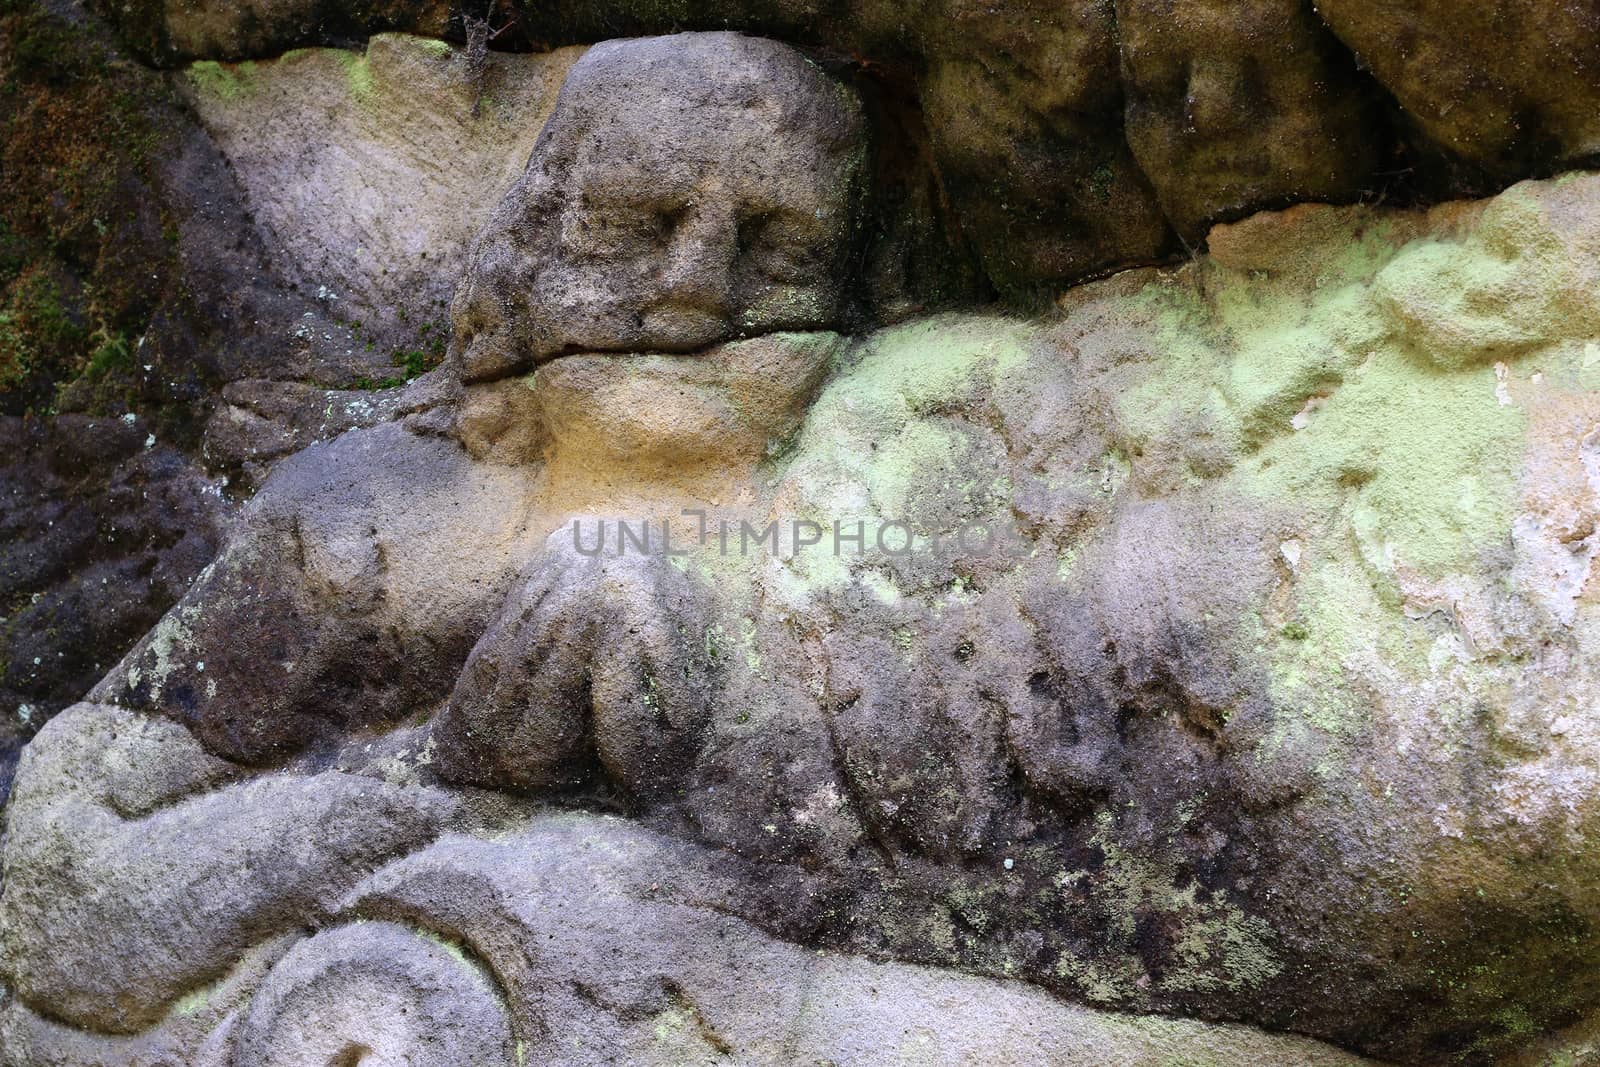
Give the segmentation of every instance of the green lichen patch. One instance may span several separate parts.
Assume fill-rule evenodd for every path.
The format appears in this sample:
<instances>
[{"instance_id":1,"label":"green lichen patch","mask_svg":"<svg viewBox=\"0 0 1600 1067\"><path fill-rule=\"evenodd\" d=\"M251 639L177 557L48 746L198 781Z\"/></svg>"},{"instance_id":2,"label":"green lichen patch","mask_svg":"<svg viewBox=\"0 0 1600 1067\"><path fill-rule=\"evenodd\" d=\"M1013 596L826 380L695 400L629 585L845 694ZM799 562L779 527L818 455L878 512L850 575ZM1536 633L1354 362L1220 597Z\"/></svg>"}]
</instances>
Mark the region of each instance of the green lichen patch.
<instances>
[{"instance_id":1,"label":"green lichen patch","mask_svg":"<svg viewBox=\"0 0 1600 1067\"><path fill-rule=\"evenodd\" d=\"M1062 957L1056 969L1061 977L1084 983L1093 998L1108 1003L1138 1003L1149 986L1170 997L1215 991L1259 990L1284 969L1272 945L1274 935L1264 922L1249 915L1224 893L1201 893L1199 886L1181 875L1176 860L1130 847L1111 812L1101 811L1091 840L1105 859L1095 872L1063 872L1056 882L1069 897L1085 895L1106 921L1105 941L1110 951L1102 957ZM1167 928L1170 951L1159 976L1152 983L1140 950L1140 931L1155 922Z\"/></svg>"},{"instance_id":2,"label":"green lichen patch","mask_svg":"<svg viewBox=\"0 0 1600 1067\"><path fill-rule=\"evenodd\" d=\"M369 102L376 94L372 69L365 53L338 51L336 56L344 71L348 91L353 99L359 102Z\"/></svg>"},{"instance_id":3,"label":"green lichen patch","mask_svg":"<svg viewBox=\"0 0 1600 1067\"><path fill-rule=\"evenodd\" d=\"M1464 235L1445 234L1411 243L1382 273L1375 288L1377 301L1396 324L1402 341L1422 360L1450 368L1487 365L1497 360L1514 360L1548 343L1552 337L1579 334L1600 324L1582 254L1574 255L1562 232L1566 223L1551 216L1536 187L1522 184L1485 203L1480 215Z\"/></svg>"},{"instance_id":4,"label":"green lichen patch","mask_svg":"<svg viewBox=\"0 0 1600 1067\"><path fill-rule=\"evenodd\" d=\"M254 77L256 66L254 62L234 63L223 63L208 60L192 63L183 74L197 93L230 101L249 96L255 89Z\"/></svg>"},{"instance_id":5,"label":"green lichen patch","mask_svg":"<svg viewBox=\"0 0 1600 1067\"><path fill-rule=\"evenodd\" d=\"M153 112L167 97L154 77L130 64L116 63L97 35L34 6L21 6L0 16L0 37L9 44L0 74L10 106L0 110L0 387L0 412L53 411L59 389L81 376L106 386L94 391L108 408L124 408L131 390L129 349L151 319L164 280L174 271L173 251L150 189L150 173L162 134Z\"/></svg>"},{"instance_id":6,"label":"green lichen patch","mask_svg":"<svg viewBox=\"0 0 1600 1067\"><path fill-rule=\"evenodd\" d=\"M943 316L879 332L845 359L813 405L787 475L793 517L816 522L827 531L825 546L793 560L782 580L790 595L803 600L819 590L843 585L854 572L850 560L875 553L878 530L886 523L906 523L922 545L962 524L1000 523L1008 514L1011 489L1003 443L985 427L997 419L994 396L999 385L1025 377L1035 356L1036 336L1031 327L1011 320L970 316ZM836 521L848 535L865 523L866 551L831 552ZM897 526L886 537L891 548L901 549L907 533Z\"/></svg>"}]
</instances>

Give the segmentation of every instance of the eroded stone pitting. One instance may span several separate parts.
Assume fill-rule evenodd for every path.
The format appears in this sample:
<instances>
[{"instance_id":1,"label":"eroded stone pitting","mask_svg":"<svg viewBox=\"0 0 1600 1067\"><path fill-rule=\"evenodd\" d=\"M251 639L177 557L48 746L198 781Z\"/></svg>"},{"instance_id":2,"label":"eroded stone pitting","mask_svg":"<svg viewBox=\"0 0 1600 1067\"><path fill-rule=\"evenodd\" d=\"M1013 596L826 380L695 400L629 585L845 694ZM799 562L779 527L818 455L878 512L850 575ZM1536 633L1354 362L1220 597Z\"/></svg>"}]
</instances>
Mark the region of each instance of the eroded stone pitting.
<instances>
[{"instance_id":1,"label":"eroded stone pitting","mask_svg":"<svg viewBox=\"0 0 1600 1067\"><path fill-rule=\"evenodd\" d=\"M1054 1062L1356 1062L1292 1032L1400 1062L1488 1061L1595 1010L1596 895L1592 851L1600 750L1590 711L1600 639L1593 592L1600 378L1600 178L1581 172L1430 212L1305 206L1213 229L1208 253L1175 270L1140 269L1067 292L1049 315L943 314L846 337L833 317L678 356L595 354L535 363L540 339L576 325L621 348L640 335L625 315L683 254L673 241L624 241L628 287L545 296L536 275L592 276L531 255L550 216L590 234L612 209L540 184L587 151L629 182L627 140L685 126L707 211L766 198L823 212L830 225L789 235L787 254L819 263L839 254L863 129L846 90L785 46L726 33L613 43L591 51L469 264L458 312L482 317L484 292L518 290L518 301L488 303L514 344L492 382L468 367L468 324L448 362L386 421L284 459L248 506L226 551L126 660L28 749L11 809L0 903L1 1030L23 1063L134 1062L155 1050L193 1064L386 1053L548 1059L997 1062L1050 1050ZM596 524L685 522L706 523L679 555L583 547ZM782 129L796 170L714 158ZM723 211L692 246L701 258L738 242L739 212ZM606 96L617 80L649 88L640 125ZM1120 1011L1234 1020L1257 1029L1115 1015ZM857 282L844 273L811 276L832 298ZM993 550L960 538L978 527L1007 531ZM729 315L760 303L733 286Z\"/></svg>"}]
</instances>

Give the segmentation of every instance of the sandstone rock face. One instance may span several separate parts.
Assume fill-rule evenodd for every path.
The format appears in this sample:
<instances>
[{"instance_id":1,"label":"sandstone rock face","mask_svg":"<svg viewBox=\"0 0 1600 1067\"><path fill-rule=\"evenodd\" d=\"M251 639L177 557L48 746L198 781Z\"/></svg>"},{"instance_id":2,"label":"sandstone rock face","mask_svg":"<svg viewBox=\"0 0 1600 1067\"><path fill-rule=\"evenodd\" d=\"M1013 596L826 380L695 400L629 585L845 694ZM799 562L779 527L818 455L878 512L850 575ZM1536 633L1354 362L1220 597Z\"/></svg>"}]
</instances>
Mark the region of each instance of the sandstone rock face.
<instances>
[{"instance_id":1,"label":"sandstone rock face","mask_svg":"<svg viewBox=\"0 0 1600 1067\"><path fill-rule=\"evenodd\" d=\"M19 999L52 1006L52 1017L91 1031L135 1033L159 1022L178 999L229 970L234 956L269 935L312 921L341 891L389 856L412 850L436 833L452 802L445 795L407 795L388 786L346 775L278 777L215 793L195 794L236 779L236 769L208 754L181 728L114 709L81 704L48 726L39 744L30 746L21 787L10 805L15 826L8 835L5 904L0 910L7 967ZM109 944L92 933L107 926L138 932ZM197 832L222 845L218 851L195 847Z\"/></svg>"},{"instance_id":2,"label":"sandstone rock face","mask_svg":"<svg viewBox=\"0 0 1600 1067\"><path fill-rule=\"evenodd\" d=\"M413 436L391 424L309 449L280 466L240 519L245 528L195 583L195 591L145 637L95 690L105 700L166 713L190 725L213 751L250 763L281 758L323 734L414 711L448 694L459 664L499 603L515 572L525 517L519 504L526 476L514 469L475 464L452 443ZM232 711L245 705L263 708L246 716Z\"/></svg>"},{"instance_id":3,"label":"sandstone rock face","mask_svg":"<svg viewBox=\"0 0 1600 1067\"><path fill-rule=\"evenodd\" d=\"M221 391L221 400L206 423L201 452L208 465L236 471L251 485L260 485L277 460L354 428L376 425L427 406L436 377L411 385L369 390L329 390L306 382L244 379L227 384Z\"/></svg>"},{"instance_id":4,"label":"sandstone rock face","mask_svg":"<svg viewBox=\"0 0 1600 1067\"><path fill-rule=\"evenodd\" d=\"M284 252L282 273L340 320L356 325L358 346L389 351L414 347L421 357L442 350L448 335L447 308L469 244L521 170L577 49L539 57L497 55L475 76L462 50L418 37L383 35L371 39L364 54L325 49L296 52L271 62L236 65L195 64L184 80L202 120L239 176L263 234ZM403 373L390 368L380 378Z\"/></svg>"},{"instance_id":5,"label":"sandstone rock face","mask_svg":"<svg viewBox=\"0 0 1600 1067\"><path fill-rule=\"evenodd\" d=\"M1597 1012L1600 648L1600 176L1579 172L1428 210L1304 205L1211 228L1206 254L1073 288L1038 316L952 312L855 330L877 182L865 178L881 102L777 42L717 32L600 44L579 58L529 159L466 257L444 366L369 401L299 382L237 374L207 432L219 452L261 458L262 487L234 521L222 553L92 692L44 728L23 754L0 858L0 1048L16 1064L936 1062L1490 1063L1583 1049ZM1320 80L1338 77L1337 52L1304 12L1267 5L1169 20L1130 2L1113 35L1108 8L994 20L954 8L940 52L950 125L929 150L987 163L1017 148L956 107L993 91L991 115L1041 140L1012 158L1071 184L1040 159L1099 128L1068 101L1130 114L1149 158L1219 159L1214 196L1299 195L1244 166L1271 123L1191 139L1173 106L1206 109L1254 84L1321 167L1352 113ZM1016 79L1071 45L1085 73L1124 63L1145 94L1122 102L1097 83L1007 110ZM1113 170L1104 232L1152 217L1209 221L1180 185L1142 179ZM992 204L1045 264L1091 230L1033 231L1044 213L1079 203ZM1198 46L1207 18L1239 19L1257 62L1231 67ZM303 176L263 192L307 205ZM279 61L324 80L322 55Z\"/></svg>"},{"instance_id":6,"label":"sandstone rock face","mask_svg":"<svg viewBox=\"0 0 1600 1067\"><path fill-rule=\"evenodd\" d=\"M249 0L219 5L201 0L135 0L125 3L108 1L98 5L143 57L160 65L172 65L195 59L230 60L257 58L278 53L297 44L336 42L387 29L400 29L440 36L450 28L454 5L443 0Z\"/></svg>"},{"instance_id":7,"label":"sandstone rock face","mask_svg":"<svg viewBox=\"0 0 1600 1067\"><path fill-rule=\"evenodd\" d=\"M1592 104L1600 79L1600 13L1592 0L1551 4L1533 0L1481 5L1464 15L1444 0L1209 3L1101 2L980 4L959 0L916 6L896 0L826 0L798 5L749 0L664 4L633 1L467 4L334 0L254 0L251 4L107 4L126 36L160 63L267 58L297 45L332 43L384 29L539 46L693 29L740 30L804 42L858 57L887 99L911 82L928 126L940 181L990 282L1009 295L1045 291L1116 265L1151 261L1172 250L1174 233L1193 246L1213 223L1298 199L1347 201L1393 187L1437 193L1528 176L1593 158L1599 148Z\"/></svg>"},{"instance_id":8,"label":"sandstone rock face","mask_svg":"<svg viewBox=\"0 0 1600 1067\"><path fill-rule=\"evenodd\" d=\"M335 305L294 288L280 244L253 223L249 201L226 157L162 77L129 61L78 4L10 5L0 16L0 77L7 85L0 190L0 525L4 530L0 654L0 797L9 781L16 745L87 689L183 592L221 544L219 526L240 489L264 475L267 462L330 431L376 421L359 396L338 396L339 418L292 417L259 402L202 450L199 432L224 382L289 380L307 406L329 407L324 388L408 373L392 365L393 346L373 347L336 321ZM413 350L420 322L388 340Z\"/></svg>"},{"instance_id":9,"label":"sandstone rock face","mask_svg":"<svg viewBox=\"0 0 1600 1067\"><path fill-rule=\"evenodd\" d=\"M1111 7L1097 3L992 5L954 0L927 29L929 59L921 84L922 99L943 178L962 205L963 224L970 229L986 273L1002 291L1025 291L1050 279L1074 278L1117 263L1153 260L1165 251L1169 232L1153 192L1121 135L1116 26Z\"/></svg>"},{"instance_id":10,"label":"sandstone rock face","mask_svg":"<svg viewBox=\"0 0 1600 1067\"><path fill-rule=\"evenodd\" d=\"M275 244L252 223L250 205L222 154L163 78L119 55L107 33L72 3L20 6L1 15L5 45L0 61L10 91L5 117L3 249L0 253L0 410L9 416L61 412L117 416L132 410L181 425L198 417L187 409L223 382L242 377L283 378L349 385L362 376L381 376L389 355L368 353L309 295L292 290Z\"/></svg>"},{"instance_id":11,"label":"sandstone rock face","mask_svg":"<svg viewBox=\"0 0 1600 1067\"><path fill-rule=\"evenodd\" d=\"M1042 1056L1064 1064L1160 1064L1180 1054L1228 1062L1277 1061L1331 1066L1365 1062L1307 1040L1267 1035L1239 1027L1137 1018L1075 1008L1023 985L812 951L774 939L735 916L761 882L737 860L602 816L517 814L508 834L505 816L453 807L435 790L343 773L276 774L243 781L174 726L84 704L56 719L29 752L29 780L70 771L73 786L19 794L12 810L32 828L7 857L29 857L10 876L0 917L10 970L28 975L0 1016L8 1064L98 1063L293 1064L374 1061L452 1065L624 1062L672 1064L722 1058L747 1063L1017 1062ZM177 913L193 917L188 927L167 929L162 951L84 959L64 952L68 927L164 921ZM17 904L51 888L31 881L46 870L91 880L111 899L74 899L74 910L18 912ZM229 835L229 854L194 855L193 877L174 879L175 847L199 825ZM257 939L235 968L215 966L237 952L240 923ZM115 905L140 900L153 906L140 917ZM289 933L304 923L324 927L311 937ZM441 822L479 830L438 835ZM391 852L411 853L367 874Z\"/></svg>"},{"instance_id":12,"label":"sandstone rock face","mask_svg":"<svg viewBox=\"0 0 1600 1067\"><path fill-rule=\"evenodd\" d=\"M231 508L221 486L169 443L156 439L159 428L132 415L122 418L63 417L52 423L0 417L0 603L5 617L0 622L0 706L6 709L0 728L0 803L8 791L19 746L55 713L81 696L109 666L106 661L134 642L179 598L220 547Z\"/></svg>"},{"instance_id":13,"label":"sandstone rock face","mask_svg":"<svg viewBox=\"0 0 1600 1067\"><path fill-rule=\"evenodd\" d=\"M529 565L524 578L473 650L435 730L447 775L464 782L538 792L580 785L594 772L586 756L598 761L606 777L634 794L656 792L674 777L669 769L691 763L700 744L716 685L716 664L706 661L709 592L658 555L584 557L582 548L559 531Z\"/></svg>"},{"instance_id":14,"label":"sandstone rock face","mask_svg":"<svg viewBox=\"0 0 1600 1067\"><path fill-rule=\"evenodd\" d=\"M1389 4L1349 0L1318 0L1316 10L1396 97L1408 115L1434 140L1467 159L1511 172L1535 158L1569 161L1592 159L1600 148L1600 123L1589 103L1600 84L1600 6L1589 0L1551 5L1515 0L1464 9L1434 0Z\"/></svg>"},{"instance_id":15,"label":"sandstone rock face","mask_svg":"<svg viewBox=\"0 0 1600 1067\"><path fill-rule=\"evenodd\" d=\"M1373 109L1349 59L1307 5L1295 0L1237 3L1172 4L1163 0L1125 0L1116 7L1126 105L1126 137L1134 156L1153 184L1165 216L1189 244L1200 243L1211 223L1275 203L1295 201L1345 201L1353 199L1374 170L1377 144L1369 132Z\"/></svg>"}]
</instances>

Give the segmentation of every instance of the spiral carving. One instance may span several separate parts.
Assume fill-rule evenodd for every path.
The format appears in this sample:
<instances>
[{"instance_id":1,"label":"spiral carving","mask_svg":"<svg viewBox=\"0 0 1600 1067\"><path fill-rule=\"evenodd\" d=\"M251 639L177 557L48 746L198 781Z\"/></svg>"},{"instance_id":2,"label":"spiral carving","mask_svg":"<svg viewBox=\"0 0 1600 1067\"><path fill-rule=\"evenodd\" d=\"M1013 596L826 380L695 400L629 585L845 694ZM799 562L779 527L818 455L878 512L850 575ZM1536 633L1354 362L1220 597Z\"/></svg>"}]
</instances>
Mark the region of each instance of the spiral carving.
<instances>
[{"instance_id":1,"label":"spiral carving","mask_svg":"<svg viewBox=\"0 0 1600 1067\"><path fill-rule=\"evenodd\" d=\"M241 1067L379 1067L385 1065L416 1067L489 1067L514 1063L514 1041L503 1000L486 970L457 946L394 922L358 922L321 932L295 945L271 971L255 995L234 1037L233 1062Z\"/></svg>"}]
</instances>

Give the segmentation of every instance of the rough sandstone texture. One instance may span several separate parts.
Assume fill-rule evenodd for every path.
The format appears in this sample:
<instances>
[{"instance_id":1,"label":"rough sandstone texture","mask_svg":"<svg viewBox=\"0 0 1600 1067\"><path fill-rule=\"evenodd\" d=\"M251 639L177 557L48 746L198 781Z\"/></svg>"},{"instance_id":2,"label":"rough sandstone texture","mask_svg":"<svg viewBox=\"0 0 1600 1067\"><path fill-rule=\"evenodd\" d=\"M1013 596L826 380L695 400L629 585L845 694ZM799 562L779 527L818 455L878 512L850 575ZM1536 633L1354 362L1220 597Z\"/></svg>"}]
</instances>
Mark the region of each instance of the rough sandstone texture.
<instances>
[{"instance_id":1,"label":"rough sandstone texture","mask_svg":"<svg viewBox=\"0 0 1600 1067\"><path fill-rule=\"evenodd\" d=\"M1503 173L1514 172L1534 160L1572 161L1593 160L1600 149L1600 121L1589 104L1600 85L1600 6L1584 1L1547 5L1531 0L1507 0L1464 9L1440 0L1411 0L1394 4L1355 0L1317 0L1315 7L1328 24L1395 97L1407 114L1431 140L1466 159Z\"/></svg>"},{"instance_id":2,"label":"rough sandstone texture","mask_svg":"<svg viewBox=\"0 0 1600 1067\"><path fill-rule=\"evenodd\" d=\"M464 244L522 162L573 52L529 56L482 49L534 49L679 28L737 28L800 41L862 92L873 141L865 166L873 194L859 223L861 270L848 297L850 329L1003 294L1050 298L1067 280L1195 247L1211 224L1300 199L1440 198L1594 158L1595 5L1485 6L1464 15L1430 4L947 4L913 7L895 2L469 5L291 0L226 5L151 1L95 4L141 61L185 69L176 92L128 58L78 0L7 6L0 56L16 105L5 112L4 226L0 228L0 406L9 414L139 412L170 441L247 492L278 459L313 440L388 417L402 384L438 363L447 341L444 310ZM92 662L116 653L60 643L52 652ZM341 51L285 52L305 44L335 44Z\"/></svg>"},{"instance_id":3,"label":"rough sandstone texture","mask_svg":"<svg viewBox=\"0 0 1600 1067\"><path fill-rule=\"evenodd\" d=\"M1350 201L1370 181L1381 146L1371 132L1378 113L1372 87L1362 81L1349 57L1302 0L1231 0L1178 4L1165 0L1122 0L1116 7L1126 113L1126 137L1135 159L1152 183L1164 215L1187 244L1199 244L1211 223L1289 201Z\"/></svg>"},{"instance_id":4,"label":"rough sandstone texture","mask_svg":"<svg viewBox=\"0 0 1600 1067\"><path fill-rule=\"evenodd\" d=\"M401 29L441 37L451 29L456 5L440 0L248 0L226 4L209 3L204 0L108 0L95 6L116 25L123 36L143 59L165 67L193 60L241 60L276 54L300 43L346 43L386 29Z\"/></svg>"},{"instance_id":5,"label":"rough sandstone texture","mask_svg":"<svg viewBox=\"0 0 1600 1067\"><path fill-rule=\"evenodd\" d=\"M918 83L940 175L971 234L985 273L1001 291L1016 294L1050 286L1050 279L1078 278L1117 263L1151 261L1167 251L1168 229L1148 179L1137 164L1120 130L1122 106L1116 24L1112 5L1094 3L1055 4L1039 0L1001 6L953 0L916 30L927 65Z\"/></svg>"},{"instance_id":6,"label":"rough sandstone texture","mask_svg":"<svg viewBox=\"0 0 1600 1067\"><path fill-rule=\"evenodd\" d=\"M467 243L521 166L570 58L490 57L475 84L462 49L414 37L380 38L365 55L322 50L256 69L198 65L174 83L135 64L78 4L8 5L0 14L0 75L7 87L0 183L0 424L4 577L0 581L0 803L20 744L88 685L166 610L218 549L217 526L279 458L312 443L431 403L405 384L440 361L449 332L446 309Z\"/></svg>"},{"instance_id":7,"label":"rough sandstone texture","mask_svg":"<svg viewBox=\"0 0 1600 1067\"><path fill-rule=\"evenodd\" d=\"M268 58L300 44L331 43L388 28L469 41L482 18L497 47L539 47L692 29L736 29L800 42L864 62L865 82L887 99L910 85L926 122L940 179L991 283L1011 295L1045 291L1117 264L1147 261L1203 237L1209 224L1300 199L1346 200L1392 187L1403 194L1463 191L1592 159L1600 149L1592 100L1600 85L1600 7L1592 0L1504 0L1461 12L1445 0L1374 3L1363 0L1258 0L1177 4L1147 0L912 4L899 0L820 0L789 5L760 0L449 4L355 0L262 0L226 6L152 1L103 6L144 55L166 66L189 60Z\"/></svg>"},{"instance_id":8,"label":"rough sandstone texture","mask_svg":"<svg viewBox=\"0 0 1600 1067\"><path fill-rule=\"evenodd\" d=\"M384 373L390 353L368 351L288 275L280 243L255 224L252 206L229 161L166 79L127 60L100 25L71 3L5 9L0 54L11 104L0 117L5 126L3 245L4 327L0 331L0 409L6 416L45 415L58 411L120 414L133 408L188 433L197 416L184 408L224 382L246 377L295 379L337 385Z\"/></svg>"},{"instance_id":9,"label":"rough sandstone texture","mask_svg":"<svg viewBox=\"0 0 1600 1067\"><path fill-rule=\"evenodd\" d=\"M483 141L465 156L492 177L516 138L451 93L438 47L380 38L361 60L291 55L264 70L190 68L186 91L242 160L251 107L294 128L345 132L372 152L344 166L269 153L223 207L248 237L213 254L257 250L271 300L315 310L307 344L256 370L195 377L223 395L204 441L264 487L238 514L219 559L187 583L221 533L220 487L111 412L112 472L84 476L85 493L164 495L126 509L155 530L124 550L81 545L52 588L77 591L102 568L130 567L172 611L24 752L0 854L0 1058L9 1063L951 1062L1217 1063L1512 1062L1586 1055L1594 1020L1597 600L1592 570L1600 542L1600 179L1580 172L1429 211L1307 205L1210 229L1207 254L1070 290L1044 315L944 314L868 330L850 299L870 284L877 213L884 100L772 41L711 34L605 45L580 58L552 119L466 259L449 360L406 387L328 390L383 362L296 284L322 239L291 233L297 210L334 244L341 287L379 308L395 288L338 238L356 224L406 253L399 210L346 213L431 160L356 112L414 80ZM1146 231L1181 230L1360 177L1337 145L1368 105L1335 46L1304 10L1265 4L1174 16L1134 3L1075 11L942 7L915 39L877 8L851 15L915 68L933 150L956 196L1004 173L1064 183L1036 201L990 196L981 259L992 280L1019 289ZM1470 157L1501 176L1583 151L1523 150L1527 111L1508 147ZM301 77L331 88L335 66L349 75L327 118L305 117ZM57 521L32 508L4 518L49 558ZM1191 133L1245 100L1263 103L1260 122ZM1158 174L1222 159L1210 190ZM1125 69L1125 96L1067 75ZM261 19L262 41L299 40L303 23ZM535 83L553 60L498 61ZM1101 114L1127 114L1128 141L1106 137ZM433 200L419 224L459 235ZM1260 168L1290 138L1308 154ZM1098 202L1061 193L1086 174ZM1478 39L1466 19L1436 46ZM98 431L57 420L72 446Z\"/></svg>"},{"instance_id":10,"label":"rough sandstone texture","mask_svg":"<svg viewBox=\"0 0 1600 1067\"><path fill-rule=\"evenodd\" d=\"M469 244L520 171L578 49L536 57L495 54L475 81L462 50L419 37L384 35L373 38L361 54L328 49L301 50L267 63L198 63L187 68L183 82L205 127L231 162L261 228L285 250L283 273L337 317L387 349L408 333L420 333L418 351L424 358L442 349L448 334L448 305Z\"/></svg>"},{"instance_id":11,"label":"rough sandstone texture","mask_svg":"<svg viewBox=\"0 0 1600 1067\"><path fill-rule=\"evenodd\" d=\"M106 661L137 640L180 596L220 547L230 508L219 484L170 443L154 438L158 428L135 417L105 419L71 414L50 422L0 419L0 555L0 631L3 635L0 685L0 799L7 794L17 752L24 740L60 709L79 699L110 664Z\"/></svg>"},{"instance_id":12,"label":"rough sandstone texture","mask_svg":"<svg viewBox=\"0 0 1600 1067\"><path fill-rule=\"evenodd\" d=\"M0 1049L16 1064L156 1063L287 1065L360 1061L440 1065L732 1062L779 1065L799 1062L956 1064L1024 1062L1152 1067L1178 1056L1214 1063L1282 1062L1331 1067L1365 1062L1311 1041L1198 1022L1138 1018L1070 1006L1026 985L816 951L774 939L737 916L769 894L757 872L737 859L604 816L477 810L430 789L339 772L250 778L206 755L180 727L97 705L80 705L56 719L29 751L25 776L55 785L19 791L13 806L30 828L10 855L66 854L103 892L97 899L47 897L29 913L16 903L48 888L14 873L0 915L9 964L28 968L17 999L0 1013ZM194 918L190 936L127 954L83 943L96 961L52 951L65 906L84 908L78 921L159 922L177 910ZM173 879L186 860L177 850L198 823L228 835L228 854L204 857L202 879ZM63 978L94 971L92 986ZM51 1003L44 1015L22 1005Z\"/></svg>"},{"instance_id":13,"label":"rough sandstone texture","mask_svg":"<svg viewBox=\"0 0 1600 1067\"><path fill-rule=\"evenodd\" d=\"M351 330L337 303L318 299L277 237L256 224L253 207L228 159L166 79L129 61L109 35L75 3L9 4L0 9L0 80L5 84L0 185L0 521L5 531L0 598L0 803L20 744L57 710L82 696L88 683L166 610L217 550L219 524L273 459L330 432L373 422L398 399L368 401L362 388L419 372L433 355L421 315L390 330ZM236 404L219 402L218 391L237 381ZM215 433L204 433L214 408L222 408Z\"/></svg>"}]
</instances>

